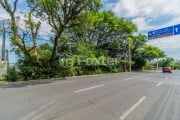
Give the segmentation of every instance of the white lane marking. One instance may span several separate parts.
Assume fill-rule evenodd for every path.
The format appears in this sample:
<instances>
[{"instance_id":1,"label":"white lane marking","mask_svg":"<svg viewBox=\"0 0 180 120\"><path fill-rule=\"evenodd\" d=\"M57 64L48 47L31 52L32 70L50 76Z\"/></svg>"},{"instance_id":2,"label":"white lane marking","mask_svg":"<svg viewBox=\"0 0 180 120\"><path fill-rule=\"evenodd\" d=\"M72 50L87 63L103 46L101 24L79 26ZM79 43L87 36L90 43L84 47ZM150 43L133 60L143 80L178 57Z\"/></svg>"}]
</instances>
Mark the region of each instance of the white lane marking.
<instances>
[{"instance_id":1,"label":"white lane marking","mask_svg":"<svg viewBox=\"0 0 180 120\"><path fill-rule=\"evenodd\" d=\"M165 80L166 78L166 80L170 78L166 77Z\"/></svg>"},{"instance_id":2,"label":"white lane marking","mask_svg":"<svg viewBox=\"0 0 180 120\"><path fill-rule=\"evenodd\" d=\"M128 79L123 79L126 81L133 79L131 78L126 78Z\"/></svg>"},{"instance_id":3,"label":"white lane marking","mask_svg":"<svg viewBox=\"0 0 180 120\"><path fill-rule=\"evenodd\" d=\"M132 112L143 102L146 98L146 96L143 97L135 104L127 111L121 116L120 115L120 120L125 120L131 112Z\"/></svg>"},{"instance_id":4,"label":"white lane marking","mask_svg":"<svg viewBox=\"0 0 180 120\"><path fill-rule=\"evenodd\" d=\"M162 81L160 82L155 86L158 87L164 83Z\"/></svg>"},{"instance_id":5,"label":"white lane marking","mask_svg":"<svg viewBox=\"0 0 180 120\"><path fill-rule=\"evenodd\" d=\"M50 84L52 85L56 85L69 83L77 81L78 80L73 80L71 81L60 82L56 82Z\"/></svg>"},{"instance_id":6,"label":"white lane marking","mask_svg":"<svg viewBox=\"0 0 180 120\"><path fill-rule=\"evenodd\" d=\"M37 111L38 110L36 110L32 112L23 118L19 119L22 120L29 120L27 119L33 116L36 115Z\"/></svg>"},{"instance_id":7,"label":"white lane marking","mask_svg":"<svg viewBox=\"0 0 180 120\"><path fill-rule=\"evenodd\" d=\"M77 93L85 91L92 89L99 88L99 87L103 87L105 85L97 85L99 86L95 86L83 89L77 90L74 92Z\"/></svg>"},{"instance_id":8,"label":"white lane marking","mask_svg":"<svg viewBox=\"0 0 180 120\"><path fill-rule=\"evenodd\" d=\"M55 101L51 101L48 103L42 106L37 110L32 111L31 113L26 116L24 118L21 118L20 120L38 120L40 116L40 115L42 116L44 110L56 102ZM36 115L38 115L37 117ZM35 117L34 116L35 116ZM33 118L34 117L34 118ZM38 119L37 118L38 118Z\"/></svg>"}]
</instances>

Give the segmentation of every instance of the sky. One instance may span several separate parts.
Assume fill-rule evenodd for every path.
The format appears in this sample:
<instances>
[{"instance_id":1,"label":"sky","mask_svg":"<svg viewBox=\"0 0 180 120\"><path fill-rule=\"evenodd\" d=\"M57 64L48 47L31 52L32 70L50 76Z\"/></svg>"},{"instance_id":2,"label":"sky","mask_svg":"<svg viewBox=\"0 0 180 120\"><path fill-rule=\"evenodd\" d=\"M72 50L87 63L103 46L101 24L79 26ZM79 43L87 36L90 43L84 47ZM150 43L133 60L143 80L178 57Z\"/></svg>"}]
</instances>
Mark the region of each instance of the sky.
<instances>
[{"instance_id":1,"label":"sky","mask_svg":"<svg viewBox=\"0 0 180 120\"><path fill-rule=\"evenodd\" d=\"M170 0L172 1L166 0L103 0L103 5L104 9L109 10L115 13L118 17L123 18L130 20L135 24L137 25L138 29L138 33L141 33L147 35L148 31L150 31L166 27L175 25L180 24L180 12L179 8L180 8L179 0ZM167 37L151 40L148 41L148 44L156 46L163 50L169 57L173 57L176 60L180 60L180 35L175 35L177 36L173 36Z\"/></svg>"},{"instance_id":2,"label":"sky","mask_svg":"<svg viewBox=\"0 0 180 120\"><path fill-rule=\"evenodd\" d=\"M179 8L180 8L179 0L170 0L172 1L166 0L102 0L103 4L103 10L109 10L113 12L117 16L120 18L124 18L131 21L135 24L137 25L138 31L137 33L141 33L147 35L147 32L150 31L166 27L171 26L178 24L180 24L180 12ZM167 37L151 40L148 41L148 44L156 46L163 50L169 57L173 57L176 60L180 60L180 35L175 35L177 36L173 36ZM41 33L41 35L44 35L48 33L48 27L49 26L44 23L43 22ZM24 11L26 10L25 6L25 0L19 0L18 6ZM0 19L8 18L8 14L0 8ZM10 57L10 61L14 61L13 60L15 56L11 52ZM10 48L10 44L8 40L7 43L6 41L7 48ZM0 47L1 45L2 44L0 40ZM11 1L15 1L13 0L8 0ZM1 46L0 49L1 51Z\"/></svg>"}]
</instances>

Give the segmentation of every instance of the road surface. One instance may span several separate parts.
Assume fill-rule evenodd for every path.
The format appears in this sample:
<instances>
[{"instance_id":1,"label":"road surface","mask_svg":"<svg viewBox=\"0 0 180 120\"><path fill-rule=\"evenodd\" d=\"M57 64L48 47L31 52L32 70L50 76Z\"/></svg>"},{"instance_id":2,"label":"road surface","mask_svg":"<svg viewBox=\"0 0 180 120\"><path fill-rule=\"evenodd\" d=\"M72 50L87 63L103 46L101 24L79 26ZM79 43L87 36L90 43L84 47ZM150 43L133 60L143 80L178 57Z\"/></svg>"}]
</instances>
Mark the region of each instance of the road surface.
<instances>
[{"instance_id":1,"label":"road surface","mask_svg":"<svg viewBox=\"0 0 180 120\"><path fill-rule=\"evenodd\" d=\"M144 73L125 73L104 75L98 76L78 77L70 78L66 80L62 80L45 83L32 84L8 85L0 85L0 120L180 120L180 71L175 71L171 74L167 73L156 72Z\"/></svg>"}]
</instances>

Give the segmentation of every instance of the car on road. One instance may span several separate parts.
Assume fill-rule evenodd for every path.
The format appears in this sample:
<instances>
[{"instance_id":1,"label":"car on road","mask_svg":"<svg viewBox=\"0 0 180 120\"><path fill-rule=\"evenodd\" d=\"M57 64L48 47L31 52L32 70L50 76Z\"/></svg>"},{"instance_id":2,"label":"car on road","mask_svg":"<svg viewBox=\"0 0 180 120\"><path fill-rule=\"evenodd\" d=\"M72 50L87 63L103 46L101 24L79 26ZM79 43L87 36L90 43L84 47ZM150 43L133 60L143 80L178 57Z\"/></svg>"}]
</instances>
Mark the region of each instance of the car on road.
<instances>
[{"instance_id":1,"label":"car on road","mask_svg":"<svg viewBox=\"0 0 180 120\"><path fill-rule=\"evenodd\" d=\"M169 67L163 67L162 70L163 73L172 73L172 69Z\"/></svg>"}]
</instances>

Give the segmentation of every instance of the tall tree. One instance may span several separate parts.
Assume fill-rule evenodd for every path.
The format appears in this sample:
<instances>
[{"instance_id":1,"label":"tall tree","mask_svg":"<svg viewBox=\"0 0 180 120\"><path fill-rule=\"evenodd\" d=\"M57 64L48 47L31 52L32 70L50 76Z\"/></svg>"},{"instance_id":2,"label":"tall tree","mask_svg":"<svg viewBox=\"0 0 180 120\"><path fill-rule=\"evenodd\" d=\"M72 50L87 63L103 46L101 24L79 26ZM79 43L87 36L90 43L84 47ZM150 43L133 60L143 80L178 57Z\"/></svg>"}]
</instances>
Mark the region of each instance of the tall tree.
<instances>
[{"instance_id":1,"label":"tall tree","mask_svg":"<svg viewBox=\"0 0 180 120\"><path fill-rule=\"evenodd\" d=\"M110 57L117 57L127 61L129 56L129 43L131 43L131 39L130 41L126 38L129 38L137 29L135 25L132 22L116 17L112 12L108 11L105 11L101 12L89 14L88 13L87 19L89 19L89 26L88 26L85 28L78 28L78 27L71 29L70 30L71 36L72 41L75 41L80 40L83 42L87 43L87 46L92 43L96 45L97 49L101 48L103 50L108 51ZM125 66L124 62L121 62L124 68L126 68L127 64L127 62ZM125 69L123 70L126 71Z\"/></svg>"},{"instance_id":2,"label":"tall tree","mask_svg":"<svg viewBox=\"0 0 180 120\"><path fill-rule=\"evenodd\" d=\"M14 2L12 3L8 2L8 0L1 0L0 3L0 4L5 11L9 14L10 18L11 34L10 33L11 39L11 44L17 48L16 51L19 51L19 53L23 53L23 55L34 62L39 64L40 62L38 58L38 55L36 41L38 33L40 29L40 22L34 22L32 17L35 9L35 7L30 10L26 18L25 23L26 24L25 29L21 29L23 28L19 27L23 25L19 25L18 22L20 19L20 17L16 15L17 9L18 11L17 5L19 0L14 0ZM33 44L27 44L27 40L31 42Z\"/></svg>"},{"instance_id":3,"label":"tall tree","mask_svg":"<svg viewBox=\"0 0 180 120\"><path fill-rule=\"evenodd\" d=\"M149 45L145 44L143 45L139 48L134 51L133 56L132 58L135 63L133 66L133 68L137 70L137 69L141 69L146 63L147 59L148 61L161 58L165 57L165 53L163 51L156 47Z\"/></svg>"},{"instance_id":4,"label":"tall tree","mask_svg":"<svg viewBox=\"0 0 180 120\"><path fill-rule=\"evenodd\" d=\"M166 67L172 65L170 64L174 62L174 59L169 57L167 57L163 59L158 62L159 64L159 66Z\"/></svg>"},{"instance_id":5,"label":"tall tree","mask_svg":"<svg viewBox=\"0 0 180 120\"><path fill-rule=\"evenodd\" d=\"M95 44L99 47L104 49L105 50L109 50L110 53L109 54L114 57L118 54L118 55L122 53L119 52L123 52L122 50L126 43L126 48L128 45L126 39L130 36L137 30L135 25L131 22L119 18L115 16L112 12L108 11L104 11L102 12L101 12L93 14L89 14L89 17L87 17L91 22L87 28L77 28L73 29L70 31L72 38L74 41L78 40L82 40L82 42L90 43L94 43Z\"/></svg>"},{"instance_id":6,"label":"tall tree","mask_svg":"<svg viewBox=\"0 0 180 120\"><path fill-rule=\"evenodd\" d=\"M49 61L52 66L56 57L57 49L58 45L58 41L60 40L62 35L64 31L73 27L78 26L82 24L80 19L81 19L83 15L90 11L95 11L99 8L101 4L100 0L82 0L84 1L76 0L27 0L30 6L37 6L36 13L37 11L37 16L39 16L43 19L46 20L51 27L54 34L53 41L53 48L50 60Z\"/></svg>"}]
</instances>

